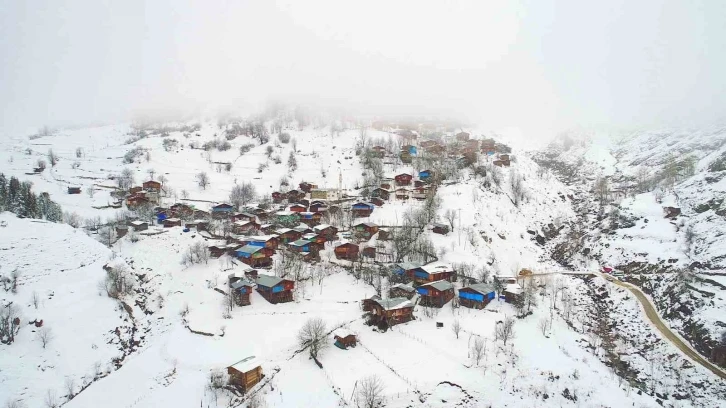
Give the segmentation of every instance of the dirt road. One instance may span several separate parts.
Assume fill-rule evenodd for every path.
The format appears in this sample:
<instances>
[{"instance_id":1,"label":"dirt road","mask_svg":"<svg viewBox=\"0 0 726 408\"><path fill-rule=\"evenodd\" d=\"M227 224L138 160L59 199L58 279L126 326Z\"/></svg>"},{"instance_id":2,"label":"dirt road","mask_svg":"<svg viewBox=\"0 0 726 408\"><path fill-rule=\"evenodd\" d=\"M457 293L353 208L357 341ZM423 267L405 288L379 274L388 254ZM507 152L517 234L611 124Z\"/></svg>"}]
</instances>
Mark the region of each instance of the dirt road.
<instances>
[{"instance_id":1,"label":"dirt road","mask_svg":"<svg viewBox=\"0 0 726 408\"><path fill-rule=\"evenodd\" d=\"M654 306L643 292L638 288L633 285L615 279L607 275L601 274L604 278L618 286L625 288L633 293L642 306L648 319L657 329L661 334L693 361L704 367L722 379L726 379L726 372L710 362L695 351L687 344L666 325L660 317Z\"/></svg>"}]
</instances>

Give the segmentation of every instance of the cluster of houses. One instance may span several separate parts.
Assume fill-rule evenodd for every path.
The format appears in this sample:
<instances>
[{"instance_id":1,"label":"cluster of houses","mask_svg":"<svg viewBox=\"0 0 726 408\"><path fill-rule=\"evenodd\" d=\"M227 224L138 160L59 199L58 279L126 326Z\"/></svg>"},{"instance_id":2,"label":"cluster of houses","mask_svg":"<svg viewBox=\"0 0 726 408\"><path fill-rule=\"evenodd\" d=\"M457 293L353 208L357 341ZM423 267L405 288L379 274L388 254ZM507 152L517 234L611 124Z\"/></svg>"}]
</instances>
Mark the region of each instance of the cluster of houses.
<instances>
[{"instance_id":1,"label":"cluster of houses","mask_svg":"<svg viewBox=\"0 0 726 408\"><path fill-rule=\"evenodd\" d=\"M160 182L152 180L142 182L142 186L135 186L130 188L128 193L125 198L127 207L132 208L147 204L158 205L159 203L162 186Z\"/></svg>"}]
</instances>

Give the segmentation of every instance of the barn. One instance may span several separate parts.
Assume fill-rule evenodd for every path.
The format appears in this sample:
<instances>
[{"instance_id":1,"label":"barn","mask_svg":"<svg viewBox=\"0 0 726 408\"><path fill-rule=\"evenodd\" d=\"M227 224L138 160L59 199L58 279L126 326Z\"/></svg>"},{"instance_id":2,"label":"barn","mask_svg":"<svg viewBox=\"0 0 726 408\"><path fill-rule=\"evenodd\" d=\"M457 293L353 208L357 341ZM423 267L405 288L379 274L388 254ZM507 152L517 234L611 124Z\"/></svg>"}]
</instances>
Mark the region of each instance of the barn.
<instances>
[{"instance_id":1,"label":"barn","mask_svg":"<svg viewBox=\"0 0 726 408\"><path fill-rule=\"evenodd\" d=\"M493 285L482 283L477 283L464 287L459 290L459 296L460 304L465 307L477 309L483 309L491 300L495 298L495 291Z\"/></svg>"},{"instance_id":2,"label":"barn","mask_svg":"<svg viewBox=\"0 0 726 408\"><path fill-rule=\"evenodd\" d=\"M293 297L294 281L289 280L274 276L259 274L257 280L257 292L265 298L269 302L273 304L289 302L293 301Z\"/></svg>"},{"instance_id":3,"label":"barn","mask_svg":"<svg viewBox=\"0 0 726 408\"><path fill-rule=\"evenodd\" d=\"M337 259L354 260L358 259L359 249L358 245L351 243L344 243L335 247L334 252Z\"/></svg>"},{"instance_id":4,"label":"barn","mask_svg":"<svg viewBox=\"0 0 726 408\"><path fill-rule=\"evenodd\" d=\"M227 368L227 372L229 377L229 384L239 388L240 388L244 394L261 381L264 376L262 370L259 360L253 355L242 360Z\"/></svg>"},{"instance_id":5,"label":"barn","mask_svg":"<svg viewBox=\"0 0 726 408\"><path fill-rule=\"evenodd\" d=\"M355 333L347 329L343 328L338 328L332 332L335 342L336 346L342 349L346 349L349 347L355 347L357 342Z\"/></svg>"}]
</instances>

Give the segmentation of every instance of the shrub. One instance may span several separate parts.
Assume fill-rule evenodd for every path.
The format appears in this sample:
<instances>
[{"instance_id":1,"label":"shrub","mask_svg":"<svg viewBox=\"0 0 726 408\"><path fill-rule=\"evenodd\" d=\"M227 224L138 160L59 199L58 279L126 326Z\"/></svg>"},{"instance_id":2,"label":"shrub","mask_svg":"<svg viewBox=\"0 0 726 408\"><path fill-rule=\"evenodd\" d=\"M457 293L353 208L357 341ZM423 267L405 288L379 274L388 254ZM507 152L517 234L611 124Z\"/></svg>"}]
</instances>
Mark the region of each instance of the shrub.
<instances>
[{"instance_id":1,"label":"shrub","mask_svg":"<svg viewBox=\"0 0 726 408\"><path fill-rule=\"evenodd\" d=\"M285 144L289 143L291 138L290 134L285 132L286 133L280 133L278 137L280 141L280 142Z\"/></svg>"}]
</instances>

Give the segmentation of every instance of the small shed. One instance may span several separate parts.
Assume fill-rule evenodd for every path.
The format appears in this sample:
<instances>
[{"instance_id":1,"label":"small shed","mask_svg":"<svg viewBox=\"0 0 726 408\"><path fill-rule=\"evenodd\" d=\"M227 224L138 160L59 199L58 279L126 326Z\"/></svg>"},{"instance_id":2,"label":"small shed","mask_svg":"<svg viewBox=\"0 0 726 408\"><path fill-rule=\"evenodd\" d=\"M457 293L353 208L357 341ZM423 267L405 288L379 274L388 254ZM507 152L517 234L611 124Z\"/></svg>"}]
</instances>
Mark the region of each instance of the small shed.
<instances>
[{"instance_id":1,"label":"small shed","mask_svg":"<svg viewBox=\"0 0 726 408\"><path fill-rule=\"evenodd\" d=\"M131 221L128 223L130 227L132 227L134 231L143 231L148 229L148 223L144 221L136 220L135 221Z\"/></svg>"},{"instance_id":2,"label":"small shed","mask_svg":"<svg viewBox=\"0 0 726 408\"><path fill-rule=\"evenodd\" d=\"M81 187L68 187L67 190L68 194L81 194Z\"/></svg>"},{"instance_id":3,"label":"small shed","mask_svg":"<svg viewBox=\"0 0 726 408\"><path fill-rule=\"evenodd\" d=\"M336 346L342 349L346 349L349 347L355 347L357 342L356 338L356 334L351 331L347 329L342 328L338 328L332 332L335 342Z\"/></svg>"},{"instance_id":4,"label":"small shed","mask_svg":"<svg viewBox=\"0 0 726 408\"><path fill-rule=\"evenodd\" d=\"M167 218L163 220L163 225L165 228L169 228L173 227L178 226L180 227L182 222L181 219L177 218Z\"/></svg>"},{"instance_id":5,"label":"small shed","mask_svg":"<svg viewBox=\"0 0 726 408\"><path fill-rule=\"evenodd\" d=\"M434 222L432 231L437 234L445 235L449 233L449 226L445 224L439 223L435 223Z\"/></svg>"},{"instance_id":6,"label":"small shed","mask_svg":"<svg viewBox=\"0 0 726 408\"><path fill-rule=\"evenodd\" d=\"M245 393L261 381L264 376L262 370L259 360L254 356L250 356L228 367L227 372L229 376L229 384L240 388Z\"/></svg>"},{"instance_id":7,"label":"small shed","mask_svg":"<svg viewBox=\"0 0 726 408\"><path fill-rule=\"evenodd\" d=\"M506 285L502 293L507 303L515 303L521 298L523 291L520 285L516 283L511 283Z\"/></svg>"},{"instance_id":8,"label":"small shed","mask_svg":"<svg viewBox=\"0 0 726 408\"><path fill-rule=\"evenodd\" d=\"M120 238L126 235L127 234L129 229L127 225L117 225L116 228L116 233L119 238Z\"/></svg>"},{"instance_id":9,"label":"small shed","mask_svg":"<svg viewBox=\"0 0 726 408\"><path fill-rule=\"evenodd\" d=\"M389 298L402 297L410 299L415 295L416 291L414 287L406 284L399 283L391 286L389 290Z\"/></svg>"},{"instance_id":10,"label":"small shed","mask_svg":"<svg viewBox=\"0 0 726 408\"><path fill-rule=\"evenodd\" d=\"M250 305L251 303L250 298L254 285L250 282L243 280L237 280L230 285L230 290L232 290L234 294L234 298L237 305L242 306Z\"/></svg>"}]
</instances>

